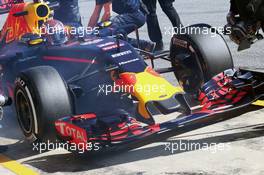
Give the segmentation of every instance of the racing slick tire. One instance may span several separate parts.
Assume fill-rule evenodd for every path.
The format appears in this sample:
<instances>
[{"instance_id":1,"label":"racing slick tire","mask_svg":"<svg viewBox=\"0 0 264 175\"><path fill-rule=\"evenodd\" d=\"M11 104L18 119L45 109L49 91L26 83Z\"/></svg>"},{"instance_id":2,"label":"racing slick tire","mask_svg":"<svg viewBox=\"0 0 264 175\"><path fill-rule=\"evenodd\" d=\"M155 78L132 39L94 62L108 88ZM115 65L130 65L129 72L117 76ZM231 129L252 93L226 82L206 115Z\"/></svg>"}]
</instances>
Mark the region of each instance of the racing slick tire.
<instances>
[{"instance_id":1,"label":"racing slick tire","mask_svg":"<svg viewBox=\"0 0 264 175\"><path fill-rule=\"evenodd\" d=\"M234 67L232 56L228 46L223 37L219 34L217 30L206 24L197 24L185 28L181 34L175 34L171 40L170 55L171 62L175 75L179 82L179 83L187 93L191 93L196 94L197 92L204 83L208 81L214 76L226 70Z\"/></svg>"},{"instance_id":2,"label":"racing slick tire","mask_svg":"<svg viewBox=\"0 0 264 175\"><path fill-rule=\"evenodd\" d=\"M14 99L17 115L18 121L24 135L31 143L36 142L55 142L56 138L55 121L60 118L66 116L71 115L72 113L70 97L68 93L68 90L63 80L57 71L53 68L49 66L41 66L37 67L34 67L20 73L15 82Z\"/></svg>"}]
</instances>

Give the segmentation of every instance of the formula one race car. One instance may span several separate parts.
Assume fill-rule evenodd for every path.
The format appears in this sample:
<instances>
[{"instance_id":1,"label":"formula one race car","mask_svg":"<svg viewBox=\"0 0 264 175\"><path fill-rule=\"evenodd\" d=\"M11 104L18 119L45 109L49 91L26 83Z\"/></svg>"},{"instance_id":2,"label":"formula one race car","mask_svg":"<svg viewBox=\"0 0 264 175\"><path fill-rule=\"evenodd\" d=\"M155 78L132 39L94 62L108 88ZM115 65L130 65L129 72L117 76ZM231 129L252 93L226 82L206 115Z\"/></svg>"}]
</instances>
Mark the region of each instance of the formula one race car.
<instances>
[{"instance_id":1,"label":"formula one race car","mask_svg":"<svg viewBox=\"0 0 264 175\"><path fill-rule=\"evenodd\" d=\"M247 70L235 70L230 52L222 36L207 25L199 24L187 27L189 31L196 30L191 34L176 35L172 38L170 51L155 54L134 48L128 43L118 38L99 38L93 35L80 38L75 36L58 44L51 39L53 34L41 35L40 27L50 20L50 12L55 5L36 1L28 3L20 2L9 4L2 4L4 8L1 13L9 13L1 33L0 55L1 87L2 93L13 99L19 123L26 138L32 142L60 141L70 144L90 144L102 151L137 146L159 140L234 117L229 113L246 108L252 103L263 97L264 74L259 72ZM174 86L159 74L174 72L181 87ZM162 59L170 62L172 67L166 68L154 69L155 59ZM164 122L160 123L156 121L156 116L163 116ZM147 65L144 58L151 59L152 67ZM173 119L168 120L168 114L176 115ZM98 150L93 148L86 151Z\"/></svg>"}]
</instances>

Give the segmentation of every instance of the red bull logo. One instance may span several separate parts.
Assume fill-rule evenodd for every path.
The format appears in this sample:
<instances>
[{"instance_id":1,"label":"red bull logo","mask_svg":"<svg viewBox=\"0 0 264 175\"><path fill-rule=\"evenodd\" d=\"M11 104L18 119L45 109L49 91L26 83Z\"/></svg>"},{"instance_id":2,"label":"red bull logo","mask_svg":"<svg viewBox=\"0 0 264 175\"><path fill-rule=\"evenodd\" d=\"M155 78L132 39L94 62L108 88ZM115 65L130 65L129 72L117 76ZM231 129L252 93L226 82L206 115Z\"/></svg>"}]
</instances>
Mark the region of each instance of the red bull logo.
<instances>
[{"instance_id":1,"label":"red bull logo","mask_svg":"<svg viewBox=\"0 0 264 175\"><path fill-rule=\"evenodd\" d=\"M20 39L21 36L27 33L31 32L31 31L24 17L23 16L19 17L14 17L13 14L24 11L25 3L19 3L21 4L16 4L11 7L13 8L11 8L5 24L4 25L1 35L0 39L2 40L5 36L5 42L8 43L14 40L16 40ZM3 8L8 5L5 5L1 6ZM7 0L1 0L4 1L9 1Z\"/></svg>"}]
</instances>

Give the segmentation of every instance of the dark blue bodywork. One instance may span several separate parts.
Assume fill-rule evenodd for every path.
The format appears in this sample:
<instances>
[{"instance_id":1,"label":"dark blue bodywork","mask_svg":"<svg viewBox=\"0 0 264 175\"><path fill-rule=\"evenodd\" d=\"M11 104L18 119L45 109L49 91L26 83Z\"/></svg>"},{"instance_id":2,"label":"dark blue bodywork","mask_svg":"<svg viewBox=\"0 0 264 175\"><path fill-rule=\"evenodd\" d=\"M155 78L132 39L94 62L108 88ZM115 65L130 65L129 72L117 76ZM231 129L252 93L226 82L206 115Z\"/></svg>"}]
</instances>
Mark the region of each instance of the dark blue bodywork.
<instances>
[{"instance_id":1,"label":"dark blue bodywork","mask_svg":"<svg viewBox=\"0 0 264 175\"><path fill-rule=\"evenodd\" d=\"M75 114L91 113L103 113L117 109L125 109L129 110L133 105L130 99L127 98L118 93L111 93L106 96L104 92L100 91L100 87L105 87L114 83L111 77L111 68L114 69L120 73L125 72L143 72L147 66L143 59L130 45L124 41L120 41L119 45L115 39L107 38L102 39L102 38L91 37L81 42L78 41L69 43L61 46L50 46L45 43L33 46L17 41L2 46L0 50L0 62L2 69L2 88L5 93L11 96L15 79L20 72L32 67L44 65L49 65L55 68L68 85L71 90L74 104ZM78 93L76 96L75 90L71 89L78 89Z\"/></svg>"}]
</instances>

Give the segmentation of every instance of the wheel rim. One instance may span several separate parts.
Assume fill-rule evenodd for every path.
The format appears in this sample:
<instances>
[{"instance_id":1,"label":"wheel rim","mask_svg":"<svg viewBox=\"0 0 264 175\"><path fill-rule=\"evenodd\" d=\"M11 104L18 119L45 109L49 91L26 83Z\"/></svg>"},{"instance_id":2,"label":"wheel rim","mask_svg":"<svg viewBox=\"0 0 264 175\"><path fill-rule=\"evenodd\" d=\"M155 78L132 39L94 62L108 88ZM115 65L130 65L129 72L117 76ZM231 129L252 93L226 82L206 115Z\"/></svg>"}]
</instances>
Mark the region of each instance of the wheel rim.
<instances>
[{"instance_id":1,"label":"wheel rim","mask_svg":"<svg viewBox=\"0 0 264 175\"><path fill-rule=\"evenodd\" d=\"M29 100L28 99L24 93L23 91L19 90L16 95L16 104L18 119L21 126L21 127L25 133L29 133L28 134L32 132L33 124L33 115Z\"/></svg>"}]
</instances>

